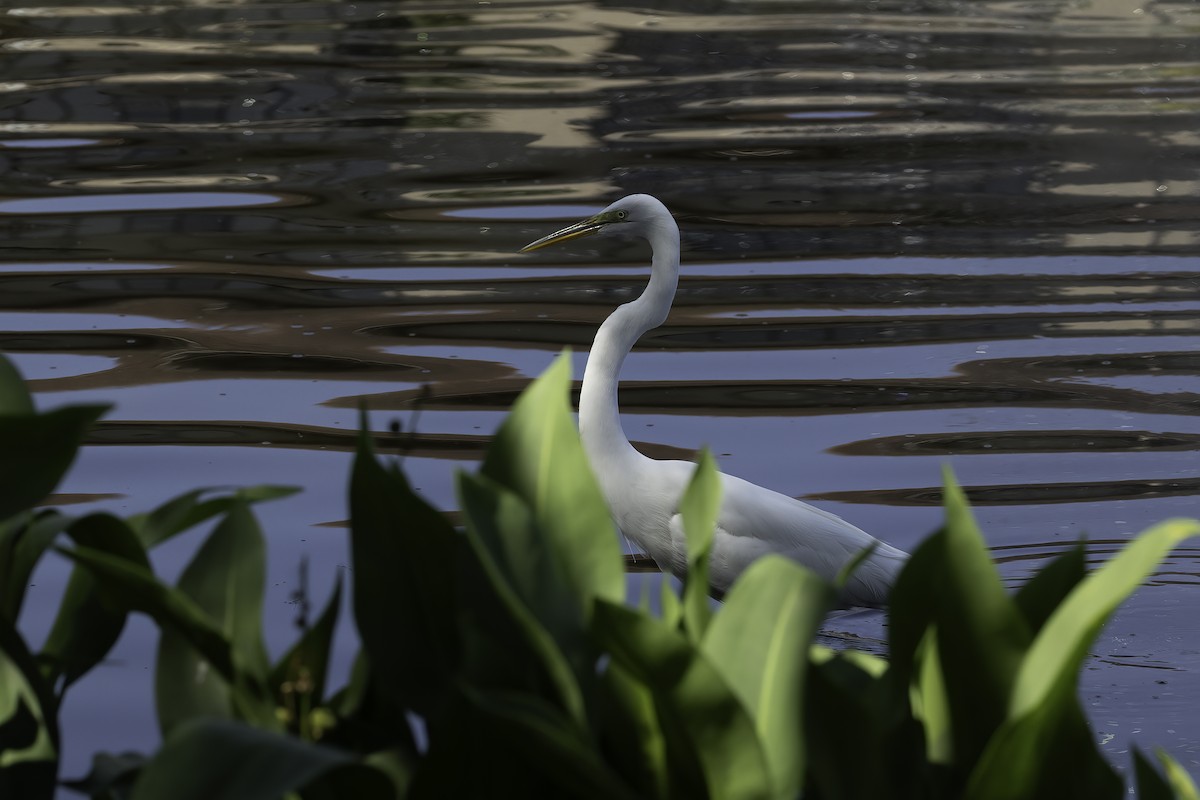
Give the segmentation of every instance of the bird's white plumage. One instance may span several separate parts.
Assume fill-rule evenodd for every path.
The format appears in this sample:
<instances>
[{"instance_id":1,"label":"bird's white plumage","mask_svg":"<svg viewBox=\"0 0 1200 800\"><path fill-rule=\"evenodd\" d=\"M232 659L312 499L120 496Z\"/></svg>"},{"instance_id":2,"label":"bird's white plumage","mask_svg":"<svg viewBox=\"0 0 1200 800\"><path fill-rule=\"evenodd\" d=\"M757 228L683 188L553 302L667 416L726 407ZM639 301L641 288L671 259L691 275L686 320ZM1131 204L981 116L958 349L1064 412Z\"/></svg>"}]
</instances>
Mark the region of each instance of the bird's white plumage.
<instances>
[{"instance_id":1,"label":"bird's white plumage","mask_svg":"<svg viewBox=\"0 0 1200 800\"><path fill-rule=\"evenodd\" d=\"M677 287L679 264L679 229L663 204L649 195L631 195L615 202L599 214L530 244L527 250L589 234L638 236L649 241L653 254L650 282L640 297L616 309L598 330L586 367L580 399L580 432L587 455L619 529L666 570L680 576L687 568L686 541L678 511L679 502L695 468L689 462L652 460L632 448L621 427L616 394L622 362L640 336L665 321ZM834 515L780 493L722 474L723 496L711 554L710 581L722 593L754 559L772 552L792 558L828 580L834 579L843 566L870 545L877 549L852 575L843 590L842 601L848 605L879 606L885 604L888 592L908 556Z\"/></svg>"}]
</instances>

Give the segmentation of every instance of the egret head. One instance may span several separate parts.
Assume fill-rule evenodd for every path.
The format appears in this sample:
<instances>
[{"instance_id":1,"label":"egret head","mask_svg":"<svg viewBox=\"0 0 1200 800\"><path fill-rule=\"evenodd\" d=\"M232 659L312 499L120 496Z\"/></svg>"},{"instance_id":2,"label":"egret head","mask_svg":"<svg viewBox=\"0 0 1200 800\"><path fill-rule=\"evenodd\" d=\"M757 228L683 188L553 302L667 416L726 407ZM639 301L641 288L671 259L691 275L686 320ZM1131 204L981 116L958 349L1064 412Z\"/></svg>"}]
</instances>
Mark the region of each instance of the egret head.
<instances>
[{"instance_id":1,"label":"egret head","mask_svg":"<svg viewBox=\"0 0 1200 800\"><path fill-rule=\"evenodd\" d=\"M667 224L673 227L674 223L669 212L663 204L654 197L643 194L628 195L613 203L599 213L539 239L523 247L521 252L527 252L551 245L590 235L611 235L648 237L654 227Z\"/></svg>"}]
</instances>

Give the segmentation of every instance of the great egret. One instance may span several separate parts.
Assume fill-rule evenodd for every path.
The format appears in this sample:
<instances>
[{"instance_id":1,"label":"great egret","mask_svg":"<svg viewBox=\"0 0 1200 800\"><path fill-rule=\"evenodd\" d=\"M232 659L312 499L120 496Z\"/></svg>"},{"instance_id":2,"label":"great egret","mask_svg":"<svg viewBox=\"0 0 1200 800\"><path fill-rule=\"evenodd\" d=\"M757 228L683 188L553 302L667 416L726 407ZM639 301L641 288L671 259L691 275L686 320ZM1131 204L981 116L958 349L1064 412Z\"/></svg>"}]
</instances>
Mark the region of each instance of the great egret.
<instances>
[{"instance_id":1,"label":"great egret","mask_svg":"<svg viewBox=\"0 0 1200 800\"><path fill-rule=\"evenodd\" d=\"M617 308L599 328L586 364L579 405L579 426L584 448L618 527L664 569L678 576L687 570L686 540L677 506L695 468L690 462L654 460L633 449L620 423L617 393L621 364L640 336L665 322L677 288L680 252L678 227L666 207L652 195L636 194L618 200L599 213L524 246L522 253L592 234L632 236L646 238L652 249L651 277L640 297ZM710 583L723 593L752 561L770 552L788 556L828 580L833 580L843 566L866 548L874 545L874 552L855 570L843 590L841 601L850 606L881 606L908 556L838 517L793 498L722 473L723 497L711 554Z\"/></svg>"}]
</instances>

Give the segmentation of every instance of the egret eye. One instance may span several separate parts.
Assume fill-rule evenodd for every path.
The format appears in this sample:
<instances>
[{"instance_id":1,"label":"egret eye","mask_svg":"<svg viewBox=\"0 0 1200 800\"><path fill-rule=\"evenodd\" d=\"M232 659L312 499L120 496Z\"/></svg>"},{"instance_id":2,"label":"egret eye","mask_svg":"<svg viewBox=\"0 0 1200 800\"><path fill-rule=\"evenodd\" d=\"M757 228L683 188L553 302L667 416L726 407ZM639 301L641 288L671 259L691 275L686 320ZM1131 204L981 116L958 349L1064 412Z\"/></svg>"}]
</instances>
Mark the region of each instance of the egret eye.
<instances>
[{"instance_id":1,"label":"egret eye","mask_svg":"<svg viewBox=\"0 0 1200 800\"><path fill-rule=\"evenodd\" d=\"M627 212L623 210L618 210L616 213L616 218L619 220L624 220L627 216Z\"/></svg>"}]
</instances>

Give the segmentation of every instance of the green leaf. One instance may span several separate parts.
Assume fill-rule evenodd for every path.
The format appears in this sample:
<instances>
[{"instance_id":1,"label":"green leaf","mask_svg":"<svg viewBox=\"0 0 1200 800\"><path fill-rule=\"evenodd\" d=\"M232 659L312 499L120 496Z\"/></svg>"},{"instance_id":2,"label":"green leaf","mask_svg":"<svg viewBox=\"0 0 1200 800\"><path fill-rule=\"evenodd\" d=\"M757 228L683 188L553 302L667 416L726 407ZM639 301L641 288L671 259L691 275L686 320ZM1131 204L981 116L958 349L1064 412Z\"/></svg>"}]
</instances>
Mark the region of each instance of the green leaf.
<instances>
[{"instance_id":1,"label":"green leaf","mask_svg":"<svg viewBox=\"0 0 1200 800\"><path fill-rule=\"evenodd\" d=\"M1014 600L1031 630L1036 633L1070 592L1086 575L1086 550L1083 543L1079 542L1043 567L1015 593Z\"/></svg>"},{"instance_id":2,"label":"green leaf","mask_svg":"<svg viewBox=\"0 0 1200 800\"><path fill-rule=\"evenodd\" d=\"M658 719L653 693L647 685L633 677L622 664L610 660L601 677L602 699L595 706L599 744L616 770L643 796L664 799L669 796L670 779L665 738Z\"/></svg>"},{"instance_id":3,"label":"green leaf","mask_svg":"<svg viewBox=\"0 0 1200 800\"><path fill-rule=\"evenodd\" d=\"M680 501L680 513L687 542L688 570L683 586L682 599L683 620L685 628L694 641L701 641L712 615L709 599L709 560L722 498L722 488L717 470L710 451L706 448L701 451L693 476Z\"/></svg>"},{"instance_id":4,"label":"green leaf","mask_svg":"<svg viewBox=\"0 0 1200 800\"><path fill-rule=\"evenodd\" d=\"M804 794L846 800L886 800L893 798L938 797L933 793L905 790L908 777L903 768L927 770L919 727L910 721L912 731L906 736L895 736L897 723L908 718L897 711L883 676L888 665L877 657L855 651L835 651L815 645L810 651L810 664L805 687L805 714L807 783L811 790Z\"/></svg>"},{"instance_id":5,"label":"green leaf","mask_svg":"<svg viewBox=\"0 0 1200 800\"><path fill-rule=\"evenodd\" d=\"M35 407L21 375L12 362L0 353L0 415L28 416L35 414Z\"/></svg>"},{"instance_id":6,"label":"green leaf","mask_svg":"<svg viewBox=\"0 0 1200 800\"><path fill-rule=\"evenodd\" d=\"M913 718L919 721L924 727L926 751L925 756L929 763L947 765L954 763L953 728L945 680L940 663L936 628L929 628L918 649L916 657L918 666L915 680L910 693Z\"/></svg>"},{"instance_id":7,"label":"green leaf","mask_svg":"<svg viewBox=\"0 0 1200 800\"><path fill-rule=\"evenodd\" d=\"M61 676L63 682L60 694L102 660L116 642L124 627L127 614L125 607L104 602L95 577L87 568L77 565L73 569L52 627L38 659L46 667L51 683L55 685ZM139 540L125 522L109 514L92 514L71 522L67 532L77 544L122 558L149 570L150 564Z\"/></svg>"},{"instance_id":8,"label":"green leaf","mask_svg":"<svg viewBox=\"0 0 1200 800\"><path fill-rule=\"evenodd\" d=\"M227 682L237 682L234 653L231 644L212 620L190 598L179 591L160 582L146 568L110 554L85 547L77 547L72 550L56 548L58 552L75 562L84 565L98 577L101 591L113 601L151 616L161 628L169 628L184 635L189 642Z\"/></svg>"},{"instance_id":9,"label":"green leaf","mask_svg":"<svg viewBox=\"0 0 1200 800\"><path fill-rule=\"evenodd\" d=\"M33 507L53 491L69 468L86 433L109 406L70 406L42 415L0 415L0 438L7 456L0 459L0 485L5 489L0 495L0 521Z\"/></svg>"},{"instance_id":10,"label":"green leaf","mask_svg":"<svg viewBox=\"0 0 1200 800\"><path fill-rule=\"evenodd\" d=\"M653 690L657 714L664 734L674 796L686 797L709 795L712 799L772 797L774 793L766 756L752 719L736 695L703 653L696 650L682 632L665 626L660 620L613 603L598 599L593 618L593 629L597 639L605 645L615 662Z\"/></svg>"},{"instance_id":11,"label":"green leaf","mask_svg":"<svg viewBox=\"0 0 1200 800\"><path fill-rule=\"evenodd\" d=\"M214 492L227 491L219 487L199 488L172 499L150 512L131 516L127 522L136 532L146 548L155 546L199 524L229 511L235 503L254 503L287 497L299 492L299 488L271 485L261 485L234 490L231 494L201 499Z\"/></svg>"},{"instance_id":12,"label":"green leaf","mask_svg":"<svg viewBox=\"0 0 1200 800\"><path fill-rule=\"evenodd\" d=\"M29 514L15 516L6 521L0 521L0 616L14 622L18 619L30 578L43 553L51 546L56 536L68 527L72 519L55 511L43 511L35 515Z\"/></svg>"},{"instance_id":13,"label":"green leaf","mask_svg":"<svg viewBox=\"0 0 1200 800\"><path fill-rule=\"evenodd\" d=\"M702 651L751 716L770 769L775 797L794 797L799 793L803 778L805 745L802 700L809 645L835 598L830 587L813 573L780 556L766 556L754 562L727 593L724 606L712 621L702 643Z\"/></svg>"},{"instance_id":14,"label":"green leaf","mask_svg":"<svg viewBox=\"0 0 1200 800\"><path fill-rule=\"evenodd\" d=\"M944 528L928 538L913 554L890 594L889 636L892 665L890 681L895 698L907 697L919 663L915 654L930 625L937 628L938 660L951 720L955 763L968 769L984 750L996 729L1004 722L1015 676L1031 637L1023 616L1005 591L962 492L947 469L944 497L946 520Z\"/></svg>"},{"instance_id":15,"label":"green leaf","mask_svg":"<svg viewBox=\"0 0 1200 800\"><path fill-rule=\"evenodd\" d=\"M441 514L416 495L399 470L384 470L372 453L365 414L360 422L360 434L350 484L351 544L353 575L352 597L356 626L372 666L371 676L378 676L378 691L397 704L427 716L434 715L444 700L459 669L461 647L458 636L458 584L459 538Z\"/></svg>"},{"instance_id":16,"label":"green leaf","mask_svg":"<svg viewBox=\"0 0 1200 800\"><path fill-rule=\"evenodd\" d=\"M342 587L342 578L340 572L329 600L315 624L305 630L302 636L279 660L272 669L269 681L278 705L289 710L302 731L307 714L323 700L334 633L339 612Z\"/></svg>"},{"instance_id":17,"label":"green leaf","mask_svg":"<svg viewBox=\"0 0 1200 800\"><path fill-rule=\"evenodd\" d=\"M261 627L265 571L265 547L258 524L246 503L239 501L232 504L228 513L200 548L179 578L178 591L192 600L201 612L216 623L222 637L229 642L238 663L260 685L265 685L268 669ZM247 710L234 707L229 681L209 667L207 657L195 648L185 633L173 628L164 628L159 644L155 677L156 703L160 725L165 735L186 719L198 716L232 716ZM270 727L276 722L273 710L270 714L256 714L252 721Z\"/></svg>"},{"instance_id":18,"label":"green leaf","mask_svg":"<svg viewBox=\"0 0 1200 800\"><path fill-rule=\"evenodd\" d=\"M625 596L625 576L617 538L608 507L596 483L571 416L568 400L570 377L570 354L564 354L520 395L490 445L481 473L518 495L532 509L539 528L546 536L546 544L566 575L585 613L589 613L592 597L618 602Z\"/></svg>"},{"instance_id":19,"label":"green leaf","mask_svg":"<svg viewBox=\"0 0 1200 800\"><path fill-rule=\"evenodd\" d=\"M480 641L501 638L511 672L520 680L524 674L545 675L554 698L568 715L582 727L586 725L583 694L579 684L581 664L571 662L558 641L522 596L515 583L535 595L534 601L562 637L571 654L580 655L582 645L581 613L573 596L556 585L554 572L547 561L541 562L541 575L536 568L520 572L520 554L512 546L524 541L534 547L532 562L537 564L537 540L528 535L518 538L517 531L530 528L535 524L529 509L522 500L485 477L460 472L458 485L463 511L467 521L467 539L481 572L480 580L491 590L495 601L474 602L471 607ZM568 616L553 618L553 598L563 600L559 611ZM475 664L494 670L497 666L476 658ZM475 680L489 680L488 676L475 674ZM499 656L501 649L495 648L491 652ZM575 623L571 623L570 615L577 615Z\"/></svg>"},{"instance_id":20,"label":"green leaf","mask_svg":"<svg viewBox=\"0 0 1200 800\"><path fill-rule=\"evenodd\" d=\"M1057 787L1057 796L1086 798L1120 790L1121 782L1098 751L1077 700L1078 673L1092 642L1120 603L1140 585L1175 545L1200 532L1200 523L1189 520L1171 520L1142 533L1120 553L1075 586L1045 622L1020 666L1009 703L1007 720L996 733L970 777L968 792L982 800L1029 797L1031 793ZM1068 780L1059 766L1068 762L1074 765Z\"/></svg>"},{"instance_id":21,"label":"green leaf","mask_svg":"<svg viewBox=\"0 0 1200 800\"><path fill-rule=\"evenodd\" d=\"M171 732L156 756L145 765L134 787L133 800L260 800L280 797L286 793L299 790L331 770L354 763L349 754L229 720L199 719L182 723Z\"/></svg>"},{"instance_id":22,"label":"green leaf","mask_svg":"<svg viewBox=\"0 0 1200 800\"><path fill-rule=\"evenodd\" d=\"M0 790L4 790L4 797L51 797L58 766L58 732L55 716L55 705L48 687L41 678L34 661L16 629L9 620L0 617Z\"/></svg>"},{"instance_id":23,"label":"green leaf","mask_svg":"<svg viewBox=\"0 0 1200 800\"><path fill-rule=\"evenodd\" d=\"M1136 797L1140 800L1180 800L1167 780L1155 767L1137 747L1132 747L1132 753L1136 783Z\"/></svg>"},{"instance_id":24,"label":"green leaf","mask_svg":"<svg viewBox=\"0 0 1200 800\"><path fill-rule=\"evenodd\" d=\"M1194 781L1183 767L1162 748L1156 748L1155 752L1166 774L1167 781L1171 788L1176 800L1200 800L1200 794Z\"/></svg>"},{"instance_id":25,"label":"green leaf","mask_svg":"<svg viewBox=\"0 0 1200 800\"><path fill-rule=\"evenodd\" d=\"M1186 539L1200 534L1200 521L1178 519L1161 523L1142 533L1116 556L1077 585L1050 616L1032 644L1016 678L1009 714L1015 720L1048 700L1052 693L1073 685L1088 648L1116 608L1150 575L1170 550Z\"/></svg>"}]
</instances>

